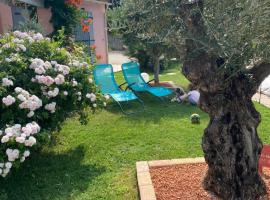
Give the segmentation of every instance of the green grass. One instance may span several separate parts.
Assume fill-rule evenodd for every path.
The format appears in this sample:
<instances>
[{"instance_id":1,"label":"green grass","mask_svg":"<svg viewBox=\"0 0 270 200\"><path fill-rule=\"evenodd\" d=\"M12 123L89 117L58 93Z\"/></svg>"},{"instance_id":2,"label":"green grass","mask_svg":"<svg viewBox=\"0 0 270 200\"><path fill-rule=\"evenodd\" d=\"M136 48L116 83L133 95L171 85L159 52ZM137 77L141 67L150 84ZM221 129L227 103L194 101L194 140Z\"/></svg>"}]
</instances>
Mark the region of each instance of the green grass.
<instances>
[{"instance_id":1,"label":"green grass","mask_svg":"<svg viewBox=\"0 0 270 200\"><path fill-rule=\"evenodd\" d=\"M55 134L55 140L54 144L44 147L42 151L33 155L16 171L6 180L0 179L0 200L42 200L133 200L138 198L138 193L136 183L135 162L142 160L150 160L180 158L202 156L201 141L203 130L207 125L208 121L208 116L197 108L186 104L181 105L174 103L169 103L169 106L165 106L158 100L148 95L144 95L146 109L144 113L139 113L132 116L125 116L120 112L118 107L110 107L106 110L101 111L91 117L89 124L85 126L80 124L75 117L66 121L60 133ZM259 128L259 132L262 139L265 143L270 143L269 133L270 127L269 121L270 115L270 110L256 103L257 109L262 113L262 122ZM195 125L191 124L189 118L192 113L199 113L201 117L201 124Z\"/></svg>"}]
</instances>

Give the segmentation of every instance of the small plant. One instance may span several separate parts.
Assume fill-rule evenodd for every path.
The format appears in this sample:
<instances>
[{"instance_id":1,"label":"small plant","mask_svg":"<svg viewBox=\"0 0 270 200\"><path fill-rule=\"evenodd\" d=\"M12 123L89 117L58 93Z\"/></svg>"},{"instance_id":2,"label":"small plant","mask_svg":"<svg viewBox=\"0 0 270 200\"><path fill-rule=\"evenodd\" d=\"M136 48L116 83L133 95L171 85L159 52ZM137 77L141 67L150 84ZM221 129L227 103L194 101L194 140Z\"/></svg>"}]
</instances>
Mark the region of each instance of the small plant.
<instances>
[{"instance_id":1,"label":"small plant","mask_svg":"<svg viewBox=\"0 0 270 200\"><path fill-rule=\"evenodd\" d=\"M19 25L18 30L22 31L23 32L27 32L31 31L38 32L44 34L45 32L43 26L37 22L37 16L36 16L31 19L26 21L27 22L20 22Z\"/></svg>"},{"instance_id":2,"label":"small plant","mask_svg":"<svg viewBox=\"0 0 270 200\"><path fill-rule=\"evenodd\" d=\"M196 114L192 114L190 118L192 124L199 124L200 122L200 115L195 113Z\"/></svg>"}]
</instances>

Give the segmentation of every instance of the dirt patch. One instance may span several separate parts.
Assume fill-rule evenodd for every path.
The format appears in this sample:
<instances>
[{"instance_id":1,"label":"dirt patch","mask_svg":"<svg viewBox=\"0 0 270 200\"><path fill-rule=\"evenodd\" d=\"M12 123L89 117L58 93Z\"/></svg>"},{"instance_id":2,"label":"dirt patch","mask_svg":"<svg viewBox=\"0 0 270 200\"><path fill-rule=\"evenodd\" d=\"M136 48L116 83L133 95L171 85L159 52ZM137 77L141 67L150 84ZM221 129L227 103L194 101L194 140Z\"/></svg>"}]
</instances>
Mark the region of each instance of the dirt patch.
<instances>
[{"instance_id":1,"label":"dirt patch","mask_svg":"<svg viewBox=\"0 0 270 200\"><path fill-rule=\"evenodd\" d=\"M207 170L207 166L204 162L199 164L187 164L177 165L162 167L151 167L150 172L152 181L156 194L157 200L219 200L219 199L210 194L203 189L202 185L202 181ZM270 191L270 169L264 169L264 176L263 176L269 191Z\"/></svg>"}]
</instances>

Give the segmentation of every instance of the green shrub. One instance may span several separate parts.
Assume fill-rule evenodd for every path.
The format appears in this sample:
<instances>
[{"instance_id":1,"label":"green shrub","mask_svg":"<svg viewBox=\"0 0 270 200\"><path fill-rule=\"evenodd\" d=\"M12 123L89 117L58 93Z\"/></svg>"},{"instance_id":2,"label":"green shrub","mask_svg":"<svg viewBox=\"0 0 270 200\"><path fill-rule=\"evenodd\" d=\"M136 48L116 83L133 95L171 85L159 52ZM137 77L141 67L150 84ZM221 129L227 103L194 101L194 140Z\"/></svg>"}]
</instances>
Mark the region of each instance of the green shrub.
<instances>
[{"instance_id":1,"label":"green shrub","mask_svg":"<svg viewBox=\"0 0 270 200\"><path fill-rule=\"evenodd\" d=\"M105 99L100 93L90 77L92 70L89 57L84 54L83 49L75 44L68 48L63 48L60 42L53 41L49 38L45 38L39 33L14 31L16 32L4 34L0 40L0 97L2 102L0 106L0 174L4 177L8 174L12 166L19 166L30 154L30 150L41 144L42 141L46 141L46 136L53 131L59 129L62 122L68 117L76 113L80 115L81 122L87 123L87 108L89 107L94 111L98 108L106 106Z\"/></svg>"}]
</instances>

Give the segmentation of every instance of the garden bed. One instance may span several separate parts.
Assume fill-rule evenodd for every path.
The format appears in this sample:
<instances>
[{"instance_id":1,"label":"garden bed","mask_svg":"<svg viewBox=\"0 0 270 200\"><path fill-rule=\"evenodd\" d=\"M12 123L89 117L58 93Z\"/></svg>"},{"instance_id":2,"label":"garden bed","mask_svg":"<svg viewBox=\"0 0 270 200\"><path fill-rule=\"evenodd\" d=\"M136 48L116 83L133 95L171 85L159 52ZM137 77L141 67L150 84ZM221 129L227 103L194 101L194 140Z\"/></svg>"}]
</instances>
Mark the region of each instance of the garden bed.
<instances>
[{"instance_id":1,"label":"garden bed","mask_svg":"<svg viewBox=\"0 0 270 200\"><path fill-rule=\"evenodd\" d=\"M167 166L157 167L151 167L150 171L152 182L154 187L157 200L188 200L186 199L193 200L219 200L219 198L215 197L203 189L202 184L203 179L205 174L207 170L207 165L204 163L198 163L194 164L187 164ZM270 190L270 170L265 170L263 176L267 186L269 192Z\"/></svg>"}]
</instances>

